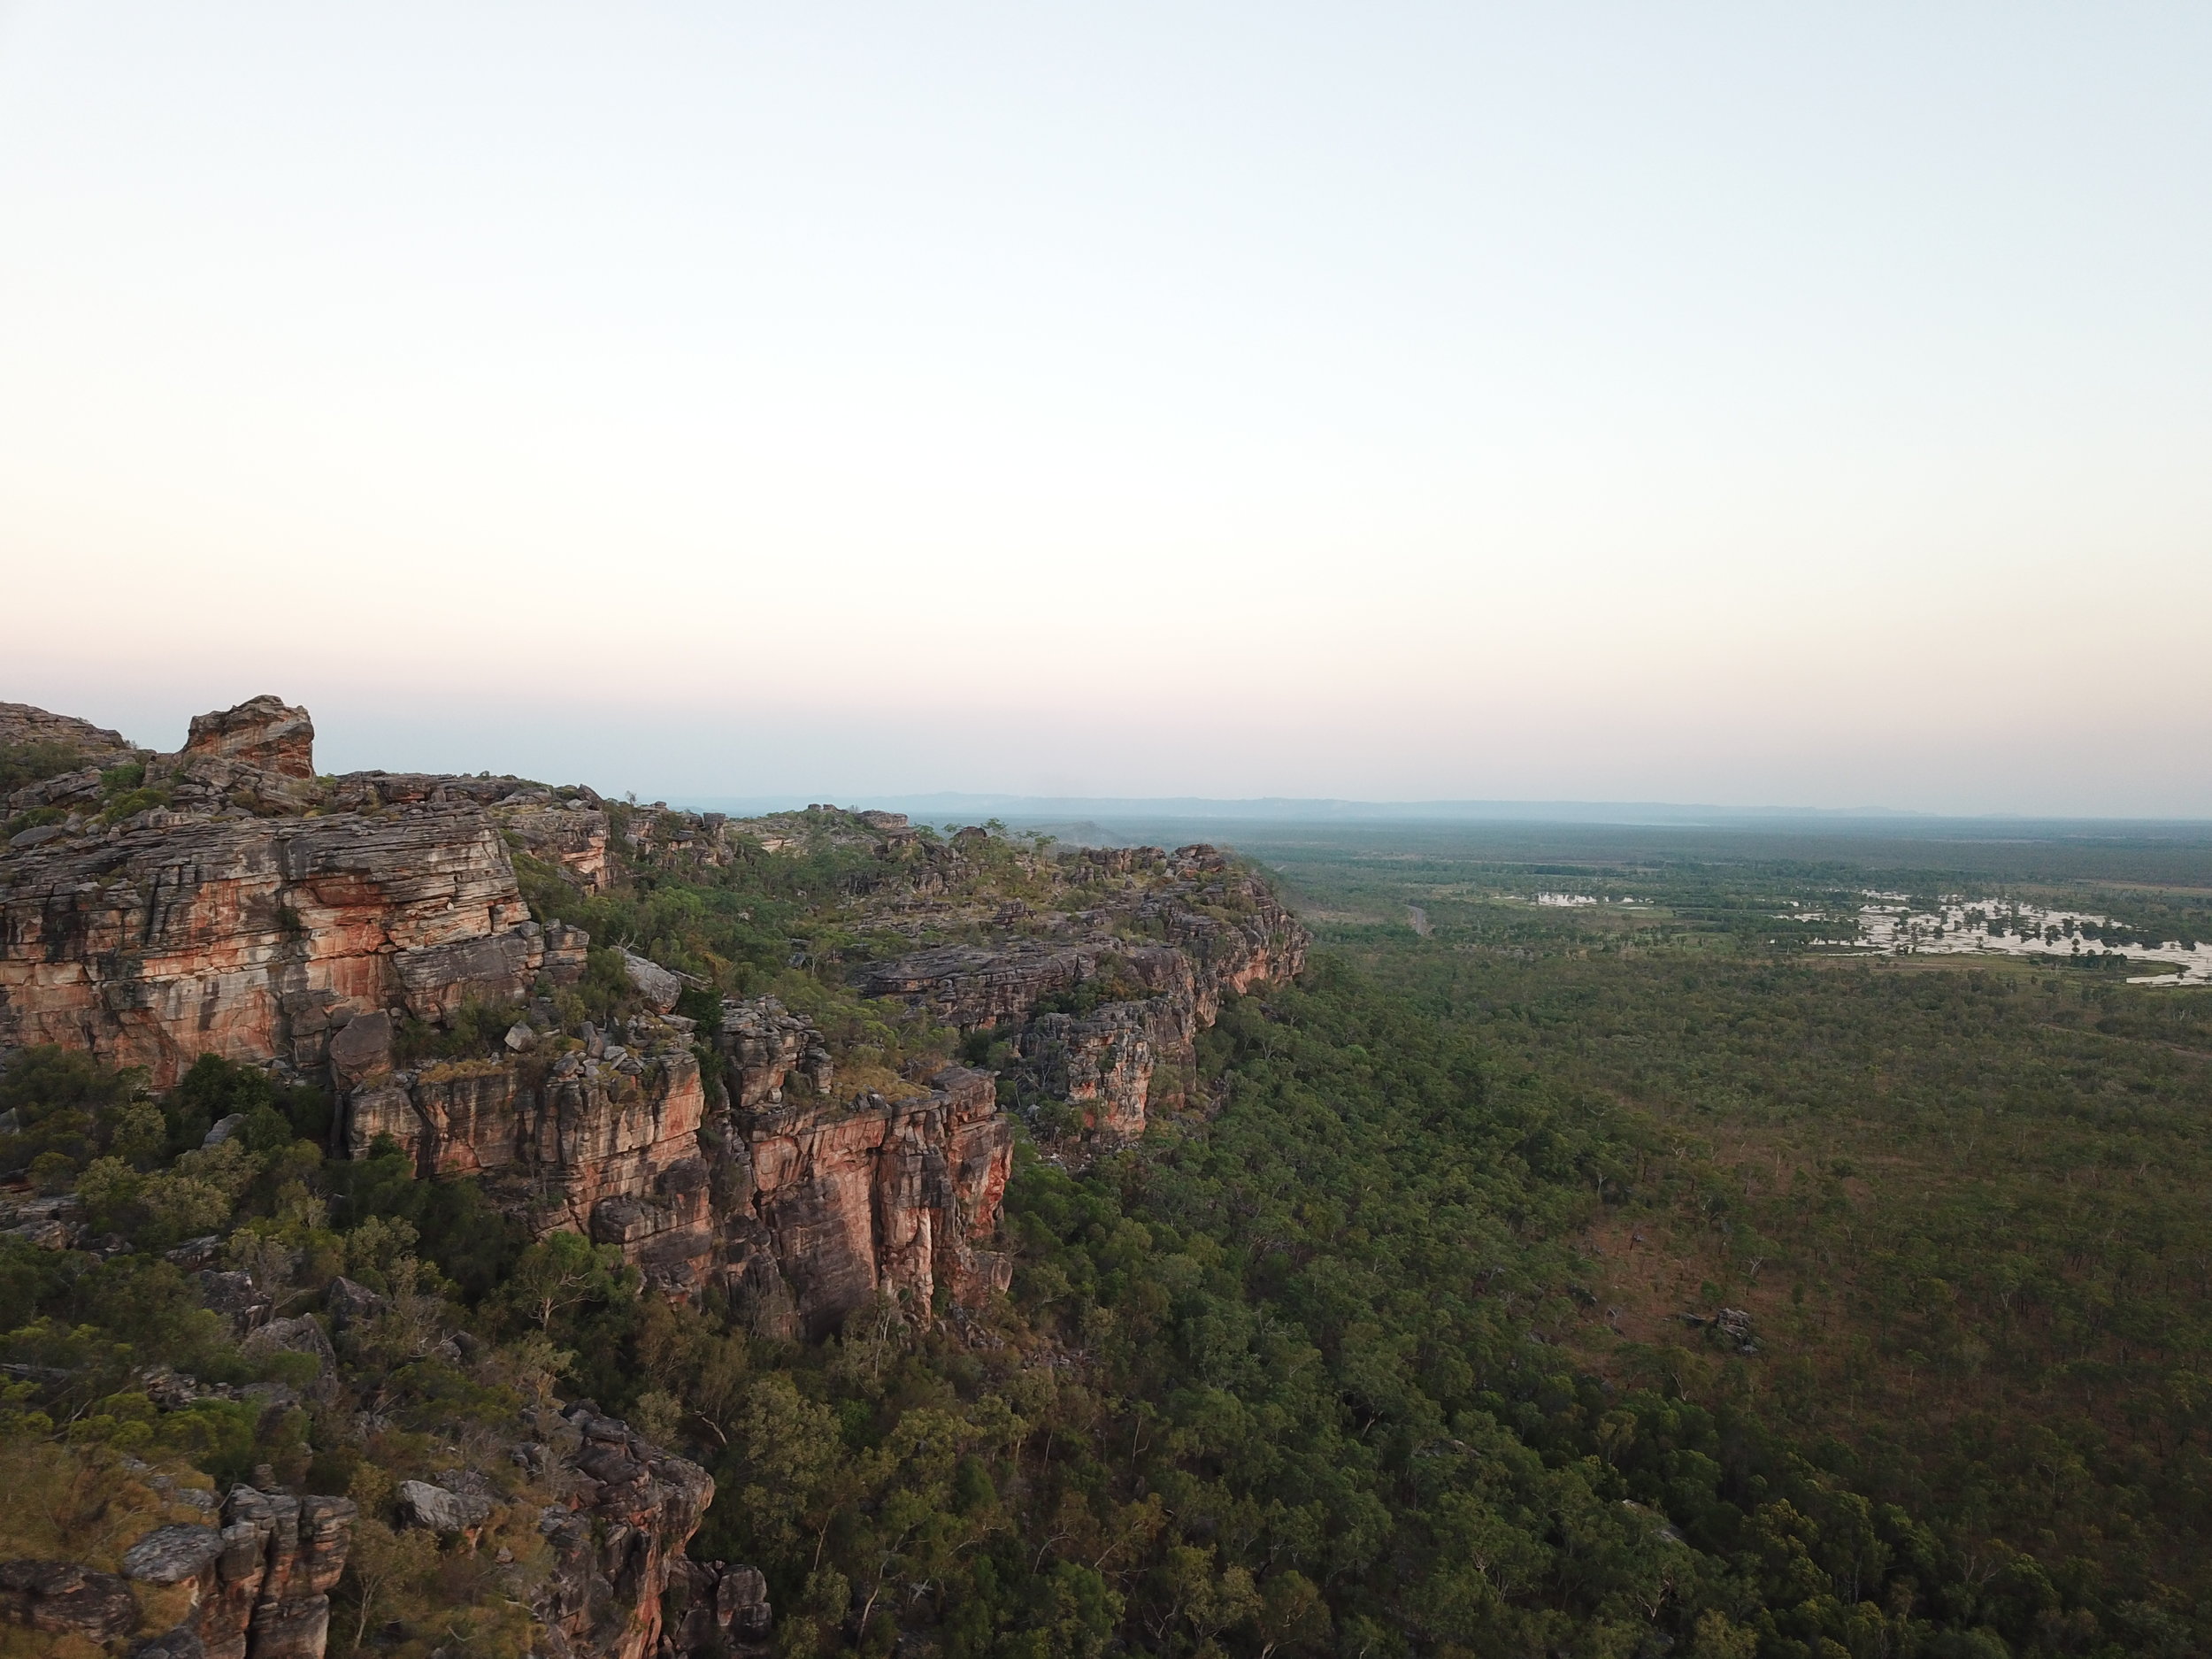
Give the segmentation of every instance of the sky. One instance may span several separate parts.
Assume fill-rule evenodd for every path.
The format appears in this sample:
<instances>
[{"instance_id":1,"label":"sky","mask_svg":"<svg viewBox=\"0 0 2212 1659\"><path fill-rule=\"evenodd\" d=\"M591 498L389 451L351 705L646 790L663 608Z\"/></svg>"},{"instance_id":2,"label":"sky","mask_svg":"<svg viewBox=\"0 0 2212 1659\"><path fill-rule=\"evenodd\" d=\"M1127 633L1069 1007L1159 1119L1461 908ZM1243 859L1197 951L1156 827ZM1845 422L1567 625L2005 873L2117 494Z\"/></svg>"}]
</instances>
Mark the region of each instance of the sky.
<instances>
[{"instance_id":1,"label":"sky","mask_svg":"<svg viewBox=\"0 0 2212 1659\"><path fill-rule=\"evenodd\" d=\"M916 794L1603 800L2212 818L2212 9L2189 4L0 4L0 692L173 747L191 714L273 691L314 711L321 766L490 769L658 797Z\"/></svg>"}]
</instances>

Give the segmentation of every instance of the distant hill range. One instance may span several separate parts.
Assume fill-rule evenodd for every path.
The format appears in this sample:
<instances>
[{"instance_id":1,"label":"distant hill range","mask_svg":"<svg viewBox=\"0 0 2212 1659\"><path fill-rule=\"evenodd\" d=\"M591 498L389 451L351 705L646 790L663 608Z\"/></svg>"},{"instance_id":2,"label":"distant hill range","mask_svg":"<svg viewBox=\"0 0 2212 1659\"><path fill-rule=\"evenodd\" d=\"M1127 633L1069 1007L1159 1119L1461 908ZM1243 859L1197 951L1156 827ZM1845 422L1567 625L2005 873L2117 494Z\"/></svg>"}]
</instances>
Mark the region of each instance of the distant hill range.
<instances>
[{"instance_id":1,"label":"distant hill range","mask_svg":"<svg viewBox=\"0 0 2212 1659\"><path fill-rule=\"evenodd\" d=\"M941 826L999 820L1011 826L1050 831L1064 839L1110 843L1126 839L1235 837L1237 826L1607 826L1683 831L1746 831L1890 839L2103 839L2116 834L2196 841L2212 832L2212 822L2196 819L2026 815L1952 815L1870 806L1830 809L1645 802L1510 801L1368 802L1330 798L1075 797L943 792L924 795L886 794L840 803L905 812L917 823ZM686 796L678 806L741 818L810 804L794 796Z\"/></svg>"},{"instance_id":2,"label":"distant hill range","mask_svg":"<svg viewBox=\"0 0 2212 1659\"><path fill-rule=\"evenodd\" d=\"M1494 801L1373 802L1328 798L1070 797L941 792L931 795L871 796L864 804L902 811L921 822L979 822L991 818L1023 824L1065 821L1069 819L1220 822L1328 823L1398 822L1518 822L1697 826L1727 822L1789 819L1817 820L1923 819L1935 816L1876 807L1838 809L1729 806L1644 802ZM791 797L695 797L682 803L693 808L741 815L808 804Z\"/></svg>"}]
</instances>

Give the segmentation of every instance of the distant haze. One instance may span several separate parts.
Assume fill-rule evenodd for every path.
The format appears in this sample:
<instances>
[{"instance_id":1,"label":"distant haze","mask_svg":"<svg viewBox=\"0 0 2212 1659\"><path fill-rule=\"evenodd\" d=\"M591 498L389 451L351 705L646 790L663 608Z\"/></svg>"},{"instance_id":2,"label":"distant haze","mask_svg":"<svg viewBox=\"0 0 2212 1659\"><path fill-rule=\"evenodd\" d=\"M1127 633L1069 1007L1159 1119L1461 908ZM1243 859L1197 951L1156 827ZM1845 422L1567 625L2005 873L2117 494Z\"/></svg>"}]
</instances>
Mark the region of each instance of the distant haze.
<instances>
[{"instance_id":1,"label":"distant haze","mask_svg":"<svg viewBox=\"0 0 2212 1659\"><path fill-rule=\"evenodd\" d=\"M1081 7L0 4L0 692L174 745L191 713L272 690L315 711L322 764L504 770L657 796L872 800L950 790L1027 797L1628 802L2137 817L2212 816L2212 9L2186 5L1131 5Z\"/></svg>"}]
</instances>

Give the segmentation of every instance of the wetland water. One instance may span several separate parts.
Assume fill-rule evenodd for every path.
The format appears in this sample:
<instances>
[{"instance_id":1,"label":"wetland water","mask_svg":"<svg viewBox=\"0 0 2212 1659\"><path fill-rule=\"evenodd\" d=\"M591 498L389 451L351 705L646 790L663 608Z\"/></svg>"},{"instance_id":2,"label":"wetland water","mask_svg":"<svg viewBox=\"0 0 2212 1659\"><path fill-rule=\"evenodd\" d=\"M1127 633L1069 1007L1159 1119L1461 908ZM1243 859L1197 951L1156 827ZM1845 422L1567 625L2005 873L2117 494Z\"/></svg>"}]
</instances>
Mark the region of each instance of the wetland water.
<instances>
[{"instance_id":1,"label":"wetland water","mask_svg":"<svg viewBox=\"0 0 2212 1659\"><path fill-rule=\"evenodd\" d=\"M2112 953L2162 972L2128 976L2130 983L2154 986L2212 986L2212 940L2148 941L2105 917L2085 912L2045 909L2011 900L1946 896L1934 910L1914 910L1901 895L1870 892L1855 914L1859 937L1822 942L1892 954L1995 954L2022 956L2073 956ZM1802 910L1786 913L1793 920L1837 919L1818 910Z\"/></svg>"}]
</instances>

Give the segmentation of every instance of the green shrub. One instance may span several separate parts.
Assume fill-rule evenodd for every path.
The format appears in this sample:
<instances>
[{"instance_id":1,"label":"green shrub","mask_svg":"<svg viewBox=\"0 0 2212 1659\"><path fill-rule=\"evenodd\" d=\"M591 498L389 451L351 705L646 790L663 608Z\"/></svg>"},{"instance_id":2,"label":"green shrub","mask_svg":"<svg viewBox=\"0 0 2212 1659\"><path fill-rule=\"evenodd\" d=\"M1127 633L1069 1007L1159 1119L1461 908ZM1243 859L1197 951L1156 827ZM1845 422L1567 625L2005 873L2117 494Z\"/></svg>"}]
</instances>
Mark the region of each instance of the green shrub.
<instances>
[{"instance_id":1,"label":"green shrub","mask_svg":"<svg viewBox=\"0 0 2212 1659\"><path fill-rule=\"evenodd\" d=\"M198 1148L215 1122L235 1113L246 1115L249 1145L265 1151L295 1136L320 1144L327 1139L332 1118L332 1105L323 1091L304 1084L280 1084L265 1071L210 1054L200 1056L163 1103L173 1153Z\"/></svg>"},{"instance_id":2,"label":"green shrub","mask_svg":"<svg viewBox=\"0 0 2212 1659\"><path fill-rule=\"evenodd\" d=\"M0 795L81 769L86 764L82 753L73 745L46 741L16 744L0 744Z\"/></svg>"}]
</instances>

